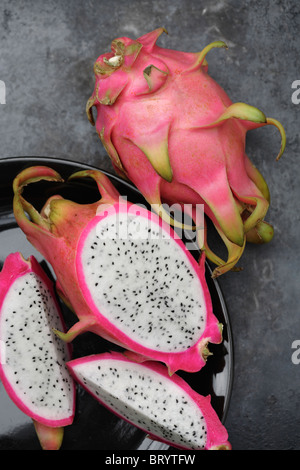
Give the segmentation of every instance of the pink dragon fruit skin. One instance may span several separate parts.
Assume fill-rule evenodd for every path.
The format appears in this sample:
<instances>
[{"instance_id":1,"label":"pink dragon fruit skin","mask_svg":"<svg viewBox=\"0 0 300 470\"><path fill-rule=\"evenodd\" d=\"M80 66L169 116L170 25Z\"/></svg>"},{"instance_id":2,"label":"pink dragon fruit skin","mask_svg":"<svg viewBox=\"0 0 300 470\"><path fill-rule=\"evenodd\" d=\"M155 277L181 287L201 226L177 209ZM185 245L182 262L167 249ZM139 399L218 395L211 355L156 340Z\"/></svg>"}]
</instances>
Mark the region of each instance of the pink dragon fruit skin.
<instances>
[{"instance_id":1,"label":"pink dragon fruit skin","mask_svg":"<svg viewBox=\"0 0 300 470\"><path fill-rule=\"evenodd\" d=\"M187 346L183 345L176 351L166 346L152 347L152 342L147 343L147 333L143 341L139 337L133 335L133 328L130 322L128 330L123 330L125 326L100 312L104 307L95 301L95 292L91 293L93 285L88 284L89 275L84 274L82 256L83 247L89 245L88 237L97 229L97 223L113 213L120 215L136 207L119 198L119 194L107 177L99 171L87 171L75 173L71 178L91 177L97 182L102 198L97 203L81 205L54 195L46 204L40 214L22 197L23 186L41 179L61 181L61 177L52 168L42 167L32 167L21 172L14 181L14 211L17 222L29 240L53 267L57 281L57 288L61 296L71 307L79 319L66 334L56 332L66 341L71 341L79 334L90 331L128 350L128 354L139 360L149 359L165 361L171 374L179 369L195 372L204 366L208 355L207 344L222 342L222 327L213 313L210 295L205 279L205 256L201 256L198 264L167 223L145 208L138 206L138 213L147 221L151 214L158 226L166 230L170 235L171 251L178 247L193 274L193 278L197 285L191 292L196 300L199 294L204 309L203 332L195 323L194 340ZM149 330L166 321L168 310L164 309L161 315L154 323L148 318L142 317L143 312L148 310L141 304L137 315L145 320L132 319L141 323L136 329L149 325ZM110 270L111 262L121 265L122 253L118 252L118 258L109 258L109 266L102 269L105 275ZM188 331L191 327L190 322L198 322L197 318L202 318L202 310L197 307L188 323ZM127 302L123 299L125 294L121 291L117 294L120 301L119 308L126 308ZM111 282L117 287L126 287L125 281L118 283L115 270ZM110 281L104 289L104 296L109 294L112 298ZM139 276L135 278L129 278L130 289L134 289L135 284ZM104 250L99 254L99 265L106 254ZM172 318L166 323L167 328L172 327ZM184 296L190 296L188 286L186 292L182 289ZM163 260L162 253L157 253L157 259ZM173 271L172 264L169 269L177 275L178 267ZM128 271L130 265L125 263L125 270ZM168 273L164 272L167 283ZM164 328L158 327L165 335ZM171 278L170 283L177 285ZM150 257L155 259L155 253ZM192 286L192 281L186 281Z\"/></svg>"},{"instance_id":2,"label":"pink dragon fruit skin","mask_svg":"<svg viewBox=\"0 0 300 470\"><path fill-rule=\"evenodd\" d=\"M233 103L225 92L207 73L208 68L205 56L214 47L227 47L221 40L211 43L199 53L188 53L161 48L155 43L165 29L159 28L135 40L124 37L113 40L111 47L112 52L101 55L94 64L95 88L87 104L87 113L111 159L116 172L134 183L150 204L161 208L161 203L204 204L206 214L210 217L228 249L228 261L223 261L209 249L205 235L203 248L209 258L218 266L214 273L214 277L232 269L242 254L247 240L258 243L268 242L273 236L273 228L263 221L269 206L269 192L264 178L252 164L245 152L245 138L248 130L271 124L279 129L282 139L281 149L277 159L282 155L285 147L285 131L277 120L267 117L258 109L244 103ZM95 120L91 110L94 106L98 112Z\"/></svg>"},{"instance_id":3,"label":"pink dragon fruit skin","mask_svg":"<svg viewBox=\"0 0 300 470\"><path fill-rule=\"evenodd\" d=\"M52 302L54 315L58 315L58 320L51 320L49 313L46 322L52 321L52 326L59 326L64 327L63 321L52 283L35 258L32 256L26 261L19 252L9 254L4 263L0 276L0 338L4 345L0 352L0 378L7 393L20 410L32 418L41 445L44 450L58 450L62 443L64 432L64 427L72 424L75 412L75 388L74 383L66 371L62 372L62 377L56 376L57 397L51 397L52 390L44 390L41 402L45 404L48 396L51 402L48 406L49 410L55 401L59 410L59 399L62 404L62 410L53 414L48 412L47 405L37 406L40 394L34 395L30 404L31 391L26 389L26 384L31 389L52 386L44 365L39 371L43 370L43 383L38 386L35 381L34 371L35 367L39 367L39 361L46 364L54 374L51 363L52 358L46 348L47 338L49 338L49 344L53 345L53 340L45 328L42 338L38 339L39 324L43 325L42 314L34 320L34 333L29 328L33 324L30 318L34 314L26 311L26 306L36 304L47 296L47 301ZM55 353L55 360L71 360L71 351L69 346L63 346L60 352ZM25 376L22 377L24 362L19 366L20 370L16 369L14 363L17 359L18 350L26 360L25 371ZM12 324L6 325L10 321L7 317L7 309L16 309L11 313L18 317L16 321L18 326ZM61 393L57 384L62 387L62 382L69 386L68 392L65 388L66 398L62 400ZM7 297L14 288L17 288L15 301L10 298L9 304L14 306L8 305ZM30 285L30 275L35 275L33 283L33 291ZM18 292L21 300L22 305L18 305ZM29 403L23 402L27 394ZM45 286L40 290L37 285ZM18 347L14 348L14 343L18 343ZM17 375L20 381L14 380ZM8 348L13 351L8 354ZM41 355L40 360L37 354ZM25 395L22 394L25 388Z\"/></svg>"},{"instance_id":4,"label":"pink dragon fruit skin","mask_svg":"<svg viewBox=\"0 0 300 470\"><path fill-rule=\"evenodd\" d=\"M102 404L118 416L145 431L151 439L163 442L176 448L187 450L231 450L231 445L228 440L228 433L211 404L211 396L202 396L193 390L179 375L175 374L170 377L167 368L161 363L150 361L140 364L130 360L120 353L110 352L79 358L69 362L68 366L76 381ZM202 443L184 441L185 430L191 435L193 430L194 435L201 432L205 426L205 436ZM174 425L170 434L162 436L159 431L161 424L161 419L168 424L162 428ZM180 411L183 402L185 407L190 402L193 411L188 415ZM183 437L179 439L171 433L176 429ZM199 410L202 416L200 423L196 422ZM151 380L151 384L147 390L147 380ZM105 394L101 394L101 388L106 390ZM189 426L188 419L192 420L191 428ZM130 412L132 407L134 411L132 416ZM169 417L164 420L164 413ZM147 415L150 407L150 417ZM151 421L150 427L147 418ZM180 417L180 422L175 419Z\"/></svg>"},{"instance_id":5,"label":"pink dragon fruit skin","mask_svg":"<svg viewBox=\"0 0 300 470\"><path fill-rule=\"evenodd\" d=\"M42 448L44 450L50 451L51 450L59 450L62 444L64 435L64 427L50 427L38 421L34 421L35 430Z\"/></svg>"}]
</instances>

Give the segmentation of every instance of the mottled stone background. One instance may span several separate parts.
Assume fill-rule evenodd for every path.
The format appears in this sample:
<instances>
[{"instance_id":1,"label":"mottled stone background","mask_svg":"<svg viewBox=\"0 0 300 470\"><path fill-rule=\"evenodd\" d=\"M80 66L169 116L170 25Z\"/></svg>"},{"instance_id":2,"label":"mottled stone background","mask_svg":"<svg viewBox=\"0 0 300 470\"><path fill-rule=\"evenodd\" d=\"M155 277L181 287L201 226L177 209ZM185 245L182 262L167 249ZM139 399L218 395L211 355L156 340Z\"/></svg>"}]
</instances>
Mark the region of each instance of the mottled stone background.
<instances>
[{"instance_id":1,"label":"mottled stone background","mask_svg":"<svg viewBox=\"0 0 300 470\"><path fill-rule=\"evenodd\" d=\"M98 55L110 49L111 39L122 36L137 37L162 25L170 32L159 39L160 46L196 52L213 40L222 39L229 45L229 51L215 50L209 54L210 73L227 91L233 101L243 101L259 107L269 116L279 119L285 126L288 140L285 154L279 162L274 162L280 143L279 132L272 126L249 132L247 142L248 154L267 179L273 197L267 219L275 226L276 234L271 244L262 247L248 246L240 264L245 268L241 273L230 273L219 280L228 306L234 338L235 354L235 377L231 403L226 423L234 449L300 449L300 366L292 363L292 341L300 339L299 248L299 128L300 106L292 102L292 82L300 80L299 55L300 3L296 0L222 0L218 1L204 0L125 0L70 0L39 0L16 1L2 0L0 6L0 78L6 85L6 104L0 104L0 127L1 157L20 156L54 156L94 164L106 170L113 170L93 127L87 122L85 104L94 86L93 64Z\"/></svg>"}]
</instances>

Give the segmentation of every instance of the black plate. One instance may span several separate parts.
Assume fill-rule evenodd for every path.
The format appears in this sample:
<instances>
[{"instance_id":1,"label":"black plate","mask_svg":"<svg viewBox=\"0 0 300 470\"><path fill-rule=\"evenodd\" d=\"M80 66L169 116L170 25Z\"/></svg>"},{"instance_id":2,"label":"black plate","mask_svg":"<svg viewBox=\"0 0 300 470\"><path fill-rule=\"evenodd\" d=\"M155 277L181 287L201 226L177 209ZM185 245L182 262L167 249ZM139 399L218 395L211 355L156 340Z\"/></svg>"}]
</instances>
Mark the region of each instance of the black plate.
<instances>
[{"instance_id":1,"label":"black plate","mask_svg":"<svg viewBox=\"0 0 300 470\"><path fill-rule=\"evenodd\" d=\"M144 449L167 449L165 445L148 440L144 433L117 417L101 406L88 394L79 387L77 397L77 410L73 425L66 427L62 450L121 450ZM211 279L211 269L206 262L207 280L211 295L215 314L224 327L224 337L222 345L210 345L209 349L214 354L208 358L206 366L197 374L180 373L196 391L205 395L210 394L214 408L224 423L230 401L233 373L233 344L228 314L223 296L217 282ZM64 179L76 171L93 167L79 163L51 158L27 157L29 158L18 157L0 160L0 263L2 267L5 258L11 252L20 251L26 257L34 254L51 276L52 271L39 254L27 241L24 235L17 226L12 211L12 182L17 173L31 165L47 165L58 171ZM10 400L0 381L0 450L40 450L31 419L24 415ZM73 356L76 357L117 348L93 334L87 333L75 339L73 343ZM79 202L92 202L101 198L92 180L65 186L63 195ZM121 194L133 202L145 204L144 200L140 194L133 186L113 175L103 172L109 176ZM43 188L43 199L38 191L38 184L28 195L37 208L45 202L44 192L51 189ZM64 306L63 309L68 327L74 323L74 316Z\"/></svg>"}]
</instances>

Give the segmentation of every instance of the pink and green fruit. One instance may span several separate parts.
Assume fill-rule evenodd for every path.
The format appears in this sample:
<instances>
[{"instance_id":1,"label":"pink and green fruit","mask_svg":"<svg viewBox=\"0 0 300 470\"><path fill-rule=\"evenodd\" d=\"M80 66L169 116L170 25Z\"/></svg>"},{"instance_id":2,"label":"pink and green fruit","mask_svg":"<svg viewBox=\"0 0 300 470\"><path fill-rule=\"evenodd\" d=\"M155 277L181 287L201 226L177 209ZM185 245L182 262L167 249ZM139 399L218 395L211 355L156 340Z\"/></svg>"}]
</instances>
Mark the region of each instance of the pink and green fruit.
<instances>
[{"instance_id":1,"label":"pink and green fruit","mask_svg":"<svg viewBox=\"0 0 300 470\"><path fill-rule=\"evenodd\" d=\"M59 195L51 197L39 213L23 196L23 190L26 185L42 180L61 181L60 175L50 168L38 166L29 168L19 174L14 180L14 211L17 222L32 244L52 266L57 280L57 289L61 296L74 311L79 320L67 333L56 332L63 339L70 342L79 334L90 331L126 349L131 358L142 361L148 358L164 362L172 373L180 369L191 372L199 371L205 364L209 353L207 343L220 343L222 339L222 327L213 312L211 299L205 278L205 255L201 256L199 262L195 260L171 227L155 214L143 207L130 203L120 195L107 176L99 171L82 171L71 176L71 180L89 177L96 181L101 195L100 200L90 204L79 204L63 198Z\"/></svg>"},{"instance_id":2,"label":"pink and green fruit","mask_svg":"<svg viewBox=\"0 0 300 470\"><path fill-rule=\"evenodd\" d=\"M33 420L42 448L46 450L54 450L59 449L62 443L65 426L72 424L75 411L75 385L65 363L71 359L70 347L55 335L53 329L64 330L64 323L61 312L52 283L34 257L25 260L21 254L17 252L11 254L6 258L0 276L0 338L1 342L0 355L0 378L9 396L18 407Z\"/></svg>"},{"instance_id":3,"label":"pink and green fruit","mask_svg":"<svg viewBox=\"0 0 300 470\"><path fill-rule=\"evenodd\" d=\"M274 125L279 129L282 139L278 160L284 151L286 138L284 129L278 120L268 117L259 109L244 103L233 103L226 93L208 73L207 54L213 48L227 47L223 41L212 42L199 53L187 53L159 47L156 42L165 29L159 28L135 40L123 36L112 41L111 52L100 55L94 64L95 88L87 104L87 113L111 159L117 173L135 184L147 201L165 217L165 211L162 204L187 206L192 203L193 208L189 215L196 217L197 207L202 205L224 243L227 251L227 260L222 260L209 246L206 227L200 227L198 233L199 246L216 266L214 277L233 269L243 253L246 242L265 243L273 238L273 227L264 220L268 210L270 201L269 189L262 175L249 159L245 151L246 134L250 130L268 125ZM92 112L93 107L97 112L95 118Z\"/></svg>"}]
</instances>

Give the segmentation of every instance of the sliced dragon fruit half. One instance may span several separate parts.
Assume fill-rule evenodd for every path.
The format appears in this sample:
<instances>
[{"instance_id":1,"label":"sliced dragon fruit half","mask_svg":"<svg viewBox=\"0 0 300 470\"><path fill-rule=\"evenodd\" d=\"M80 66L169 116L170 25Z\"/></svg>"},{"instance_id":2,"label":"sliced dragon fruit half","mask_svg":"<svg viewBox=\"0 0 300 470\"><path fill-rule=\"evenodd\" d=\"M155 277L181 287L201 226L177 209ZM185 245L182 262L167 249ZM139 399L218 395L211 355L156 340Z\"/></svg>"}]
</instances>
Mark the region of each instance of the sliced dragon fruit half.
<instances>
[{"instance_id":1,"label":"sliced dragon fruit half","mask_svg":"<svg viewBox=\"0 0 300 470\"><path fill-rule=\"evenodd\" d=\"M71 359L70 346L66 344L55 335L53 328L65 329L59 306L57 302L51 281L33 256L26 261L19 252L8 255L4 263L0 276L0 377L7 392L14 403L26 414L33 419L36 431L42 447L46 450L58 449L62 443L64 427L72 423L75 410L75 383L68 370L66 362Z\"/></svg>"},{"instance_id":2,"label":"sliced dragon fruit half","mask_svg":"<svg viewBox=\"0 0 300 470\"><path fill-rule=\"evenodd\" d=\"M68 366L76 381L103 405L120 417L146 432L152 439L164 442L176 448L194 450L230 450L231 446L228 440L228 433L211 404L210 396L201 396L196 392L178 375L169 376L167 368L161 363L150 361L141 364L130 360L120 353L112 352L88 356L70 361Z\"/></svg>"},{"instance_id":3,"label":"sliced dragon fruit half","mask_svg":"<svg viewBox=\"0 0 300 470\"><path fill-rule=\"evenodd\" d=\"M66 341L71 341L80 333L91 331L124 348L137 359L147 358L164 362L172 374L180 369L190 372L199 371L206 363L208 343L220 343L222 339L222 327L213 312L211 299L205 278L205 259L204 254L197 263L177 234L161 218L144 207L127 202L118 192L107 177L99 171L85 171L74 174L71 178L91 177L96 181L102 197L99 201L89 204L77 204L58 195L50 198L40 213L24 199L22 193L24 185L44 179L51 181L61 181L61 176L48 167L32 167L21 172L14 181L14 208L16 220L28 239L42 254L52 266L57 278L57 286L62 296L73 309L79 319L66 334L56 333Z\"/></svg>"}]
</instances>

